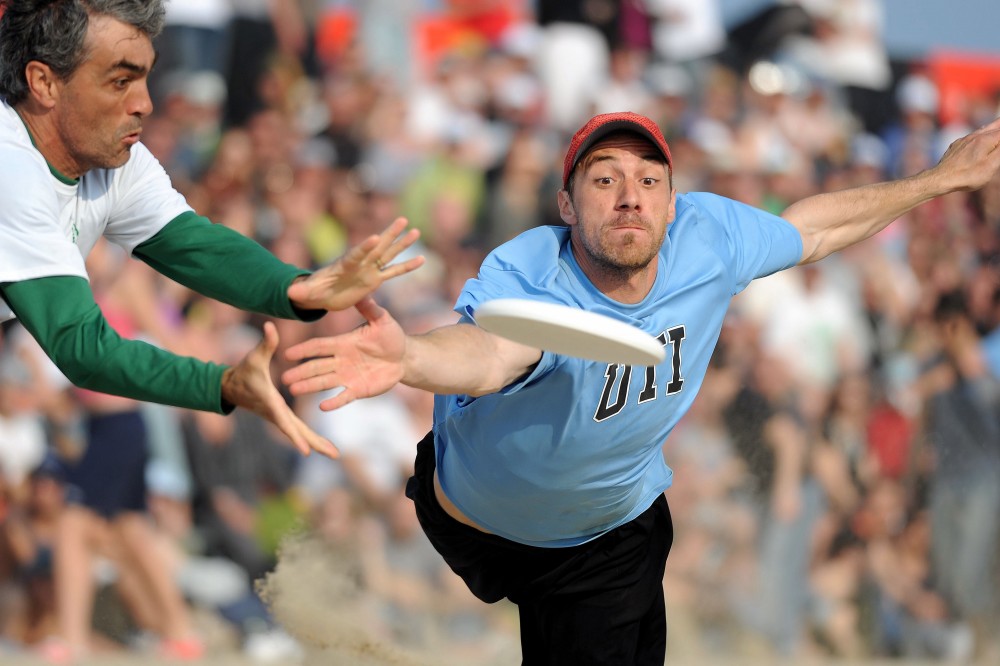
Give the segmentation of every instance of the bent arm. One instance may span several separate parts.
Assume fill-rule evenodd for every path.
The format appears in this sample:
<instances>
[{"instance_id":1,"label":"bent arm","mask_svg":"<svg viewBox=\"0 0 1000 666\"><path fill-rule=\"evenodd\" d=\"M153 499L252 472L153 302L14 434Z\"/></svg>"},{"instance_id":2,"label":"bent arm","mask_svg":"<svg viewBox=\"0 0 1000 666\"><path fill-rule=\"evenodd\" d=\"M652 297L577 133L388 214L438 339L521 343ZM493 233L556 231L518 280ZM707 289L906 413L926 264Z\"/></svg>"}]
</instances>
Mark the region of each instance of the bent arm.
<instances>
[{"instance_id":1,"label":"bent arm","mask_svg":"<svg viewBox=\"0 0 1000 666\"><path fill-rule=\"evenodd\" d=\"M422 335L408 336L404 358L402 383L439 394L462 394L477 396L497 392L530 372L541 358L540 350L516 343L487 332L471 324L460 323L436 329Z\"/></svg>"},{"instance_id":2,"label":"bent arm","mask_svg":"<svg viewBox=\"0 0 1000 666\"><path fill-rule=\"evenodd\" d=\"M109 325L95 301L87 281L79 277L58 276L34 279L0 285L0 292L20 321L64 375L76 386L115 395L180 407L220 413L232 410L223 406L221 387L225 366L176 355L143 342L121 338Z\"/></svg>"},{"instance_id":3,"label":"bent arm","mask_svg":"<svg viewBox=\"0 0 1000 666\"><path fill-rule=\"evenodd\" d=\"M799 229L803 242L803 255L799 264L815 262L831 254L870 237L910 210L939 196L953 192L977 190L996 177L1000 164L1000 118L992 123L954 142L935 167L903 179L809 197L790 206L781 216Z\"/></svg>"}]
</instances>

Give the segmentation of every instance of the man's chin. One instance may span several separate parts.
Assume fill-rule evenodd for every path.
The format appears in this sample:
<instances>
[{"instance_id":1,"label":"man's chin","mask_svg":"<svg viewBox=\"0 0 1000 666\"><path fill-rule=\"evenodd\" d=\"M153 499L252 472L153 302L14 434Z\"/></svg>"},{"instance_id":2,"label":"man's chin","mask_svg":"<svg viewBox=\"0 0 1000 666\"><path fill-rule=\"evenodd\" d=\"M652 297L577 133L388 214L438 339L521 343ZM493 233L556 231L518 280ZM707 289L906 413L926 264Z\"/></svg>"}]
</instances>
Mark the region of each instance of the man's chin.
<instances>
[{"instance_id":1,"label":"man's chin","mask_svg":"<svg viewBox=\"0 0 1000 666\"><path fill-rule=\"evenodd\" d=\"M102 168L111 169L118 168L125 165L129 160L131 156L131 145L125 145L123 149L116 155L112 158L109 158L105 164L101 165Z\"/></svg>"}]
</instances>

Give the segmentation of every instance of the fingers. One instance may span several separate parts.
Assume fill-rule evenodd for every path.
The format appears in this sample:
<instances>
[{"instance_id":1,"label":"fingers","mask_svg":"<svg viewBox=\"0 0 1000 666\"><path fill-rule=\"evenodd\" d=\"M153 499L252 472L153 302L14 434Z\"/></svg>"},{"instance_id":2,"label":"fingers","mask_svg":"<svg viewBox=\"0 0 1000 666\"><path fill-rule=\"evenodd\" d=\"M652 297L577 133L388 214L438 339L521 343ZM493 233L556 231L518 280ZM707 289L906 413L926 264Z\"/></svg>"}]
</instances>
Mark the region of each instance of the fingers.
<instances>
[{"instance_id":1,"label":"fingers","mask_svg":"<svg viewBox=\"0 0 1000 666\"><path fill-rule=\"evenodd\" d=\"M285 382L292 395L297 396L305 394L322 392L339 387L341 384L335 373L325 373L310 377L293 380L294 381Z\"/></svg>"},{"instance_id":2,"label":"fingers","mask_svg":"<svg viewBox=\"0 0 1000 666\"><path fill-rule=\"evenodd\" d=\"M298 417L294 415L294 419L298 425L303 439L309 448L309 450L314 450L331 458L339 458L339 451L330 441L316 433L310 428Z\"/></svg>"},{"instance_id":3,"label":"fingers","mask_svg":"<svg viewBox=\"0 0 1000 666\"><path fill-rule=\"evenodd\" d=\"M284 384L288 385L310 379L328 373L333 373L336 369L337 364L335 358L330 356L324 356L319 358L315 358L291 368L282 373L281 380Z\"/></svg>"},{"instance_id":4,"label":"fingers","mask_svg":"<svg viewBox=\"0 0 1000 666\"><path fill-rule=\"evenodd\" d=\"M263 360L267 363L269 363L277 349L279 342L279 336L275 324L270 321L266 321L263 327L263 337L254 350L253 353L261 355Z\"/></svg>"},{"instance_id":5,"label":"fingers","mask_svg":"<svg viewBox=\"0 0 1000 666\"><path fill-rule=\"evenodd\" d=\"M415 229L411 229L404 235L382 248L383 243L378 244L381 252L380 257L384 265L388 264L400 254L414 244L420 236L419 230Z\"/></svg>"},{"instance_id":6,"label":"fingers","mask_svg":"<svg viewBox=\"0 0 1000 666\"><path fill-rule=\"evenodd\" d=\"M332 411L342 407L354 401L355 397L349 389L345 388L345 390L336 395L321 402L319 406L322 411Z\"/></svg>"},{"instance_id":7,"label":"fingers","mask_svg":"<svg viewBox=\"0 0 1000 666\"><path fill-rule=\"evenodd\" d=\"M296 415L290 410L283 410L275 420L276 425L289 439L302 455L307 456L314 450L333 458L339 457L339 452L333 444L313 431Z\"/></svg>"},{"instance_id":8,"label":"fingers","mask_svg":"<svg viewBox=\"0 0 1000 666\"><path fill-rule=\"evenodd\" d=\"M355 306L358 311L366 320L370 324L385 314L386 311L376 303L374 299L370 297L366 297L357 303Z\"/></svg>"},{"instance_id":9,"label":"fingers","mask_svg":"<svg viewBox=\"0 0 1000 666\"><path fill-rule=\"evenodd\" d=\"M401 249L397 250L392 256L396 256L401 251L413 243L419 236L419 231L415 229L411 229L402 239L396 240L405 229L408 223L407 219L403 217L397 217L378 237L376 248L380 253L380 255L386 263L391 260L390 256L384 254L394 246L406 241L406 243Z\"/></svg>"},{"instance_id":10,"label":"fingers","mask_svg":"<svg viewBox=\"0 0 1000 666\"><path fill-rule=\"evenodd\" d=\"M408 223L407 218L399 217L381 234L377 237L378 241L372 250L374 261L382 272L385 279L404 274L413 270L423 263L423 258L419 257L420 263L403 270L396 266L388 266L391 262L403 252L414 244L421 237L418 229L411 229L401 236ZM403 267L413 263L413 258L404 263Z\"/></svg>"},{"instance_id":11,"label":"fingers","mask_svg":"<svg viewBox=\"0 0 1000 666\"><path fill-rule=\"evenodd\" d=\"M415 270L425 263L425 259L422 255L398 264L394 264L383 269L381 273L384 280L391 279L406 274Z\"/></svg>"},{"instance_id":12,"label":"fingers","mask_svg":"<svg viewBox=\"0 0 1000 666\"><path fill-rule=\"evenodd\" d=\"M292 361L298 361L309 358L334 356L338 350L337 338L327 337L320 338L313 338L289 347L285 352L286 359Z\"/></svg>"}]
</instances>

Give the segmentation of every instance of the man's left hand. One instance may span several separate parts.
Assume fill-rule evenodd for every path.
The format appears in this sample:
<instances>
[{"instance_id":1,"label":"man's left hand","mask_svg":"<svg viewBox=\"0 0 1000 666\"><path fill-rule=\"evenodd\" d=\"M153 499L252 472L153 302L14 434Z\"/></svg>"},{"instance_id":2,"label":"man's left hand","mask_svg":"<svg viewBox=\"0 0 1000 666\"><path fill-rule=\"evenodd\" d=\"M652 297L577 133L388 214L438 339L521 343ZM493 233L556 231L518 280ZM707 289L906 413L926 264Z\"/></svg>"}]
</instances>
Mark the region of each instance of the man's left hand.
<instances>
[{"instance_id":1,"label":"man's left hand","mask_svg":"<svg viewBox=\"0 0 1000 666\"><path fill-rule=\"evenodd\" d=\"M398 218L381 234L371 236L333 263L294 283L288 289L289 300L297 307L304 310L341 310L351 307L376 290L384 282L412 271L424 264L424 256L418 256L399 263L390 265L392 261L419 238L419 230L413 229L400 236L408 224L406 218Z\"/></svg>"}]
</instances>

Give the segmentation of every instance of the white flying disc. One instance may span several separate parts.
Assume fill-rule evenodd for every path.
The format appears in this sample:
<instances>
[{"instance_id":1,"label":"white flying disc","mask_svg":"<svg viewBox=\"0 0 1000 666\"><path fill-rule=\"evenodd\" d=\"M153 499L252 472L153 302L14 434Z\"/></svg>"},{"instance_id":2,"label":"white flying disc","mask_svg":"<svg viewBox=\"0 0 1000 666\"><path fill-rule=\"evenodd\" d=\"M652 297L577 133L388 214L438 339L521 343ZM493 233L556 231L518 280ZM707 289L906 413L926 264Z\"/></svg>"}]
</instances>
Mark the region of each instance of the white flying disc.
<instances>
[{"instance_id":1,"label":"white flying disc","mask_svg":"<svg viewBox=\"0 0 1000 666\"><path fill-rule=\"evenodd\" d=\"M475 312L475 320L480 327L492 333L519 343L552 352L602 362L641 366L657 365L665 359L665 347L654 337L636 327L604 315L564 305L523 299L507 298L484 302Z\"/></svg>"}]
</instances>

